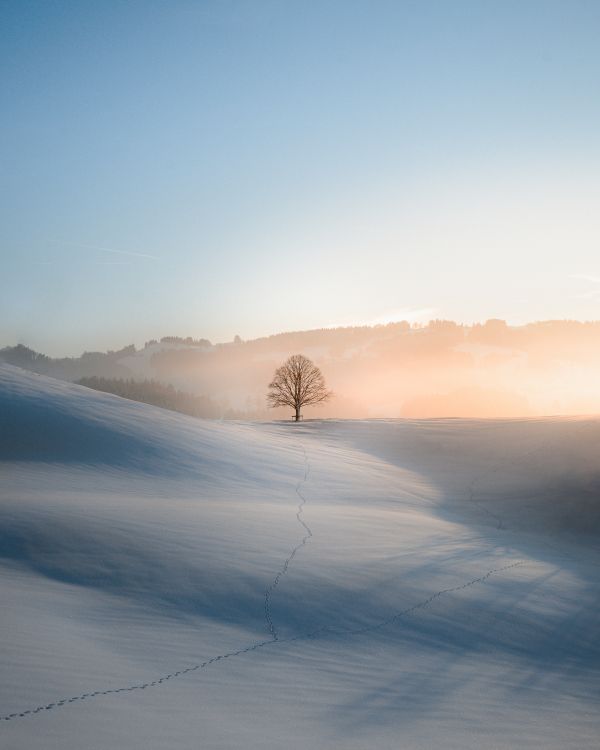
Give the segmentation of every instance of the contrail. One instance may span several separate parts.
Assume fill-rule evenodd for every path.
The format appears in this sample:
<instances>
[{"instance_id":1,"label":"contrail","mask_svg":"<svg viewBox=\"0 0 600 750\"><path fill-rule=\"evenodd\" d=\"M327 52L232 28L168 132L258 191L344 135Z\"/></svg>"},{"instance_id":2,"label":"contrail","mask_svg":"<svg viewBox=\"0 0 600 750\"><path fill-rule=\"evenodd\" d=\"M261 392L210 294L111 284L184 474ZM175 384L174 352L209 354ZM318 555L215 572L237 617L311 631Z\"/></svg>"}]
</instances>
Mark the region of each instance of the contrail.
<instances>
[{"instance_id":1,"label":"contrail","mask_svg":"<svg viewBox=\"0 0 600 750\"><path fill-rule=\"evenodd\" d=\"M96 265L108 265L112 266L117 265L131 265L131 261L112 261L108 260L104 261L100 260L94 261L95 266Z\"/></svg>"},{"instance_id":2,"label":"contrail","mask_svg":"<svg viewBox=\"0 0 600 750\"><path fill-rule=\"evenodd\" d=\"M71 246L86 249L96 250L101 252L124 255L134 257L159 260L159 257L151 254L128 251L83 243L67 241L49 240L48 242L57 245Z\"/></svg>"},{"instance_id":3,"label":"contrail","mask_svg":"<svg viewBox=\"0 0 600 750\"><path fill-rule=\"evenodd\" d=\"M109 253L120 254L128 256L145 258L152 259L159 259L159 257L151 254L133 252L114 249L104 248L98 248L98 250Z\"/></svg>"}]
</instances>

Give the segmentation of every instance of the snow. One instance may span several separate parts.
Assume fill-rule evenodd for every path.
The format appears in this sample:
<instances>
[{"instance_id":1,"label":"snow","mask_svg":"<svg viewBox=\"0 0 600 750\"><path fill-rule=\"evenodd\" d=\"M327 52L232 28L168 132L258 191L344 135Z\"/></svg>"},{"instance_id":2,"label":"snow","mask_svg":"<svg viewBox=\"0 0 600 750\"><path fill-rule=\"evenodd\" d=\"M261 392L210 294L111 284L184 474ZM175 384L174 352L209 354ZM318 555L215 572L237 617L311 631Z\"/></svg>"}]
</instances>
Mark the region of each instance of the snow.
<instances>
[{"instance_id":1,"label":"snow","mask_svg":"<svg viewBox=\"0 0 600 750\"><path fill-rule=\"evenodd\" d=\"M259 424L204 422L4 366L0 368L0 580L2 598L0 703L2 747L11 748L299 748L539 748L584 750L599 747L600 623L598 571L600 419L470 420L381 420Z\"/></svg>"}]
</instances>

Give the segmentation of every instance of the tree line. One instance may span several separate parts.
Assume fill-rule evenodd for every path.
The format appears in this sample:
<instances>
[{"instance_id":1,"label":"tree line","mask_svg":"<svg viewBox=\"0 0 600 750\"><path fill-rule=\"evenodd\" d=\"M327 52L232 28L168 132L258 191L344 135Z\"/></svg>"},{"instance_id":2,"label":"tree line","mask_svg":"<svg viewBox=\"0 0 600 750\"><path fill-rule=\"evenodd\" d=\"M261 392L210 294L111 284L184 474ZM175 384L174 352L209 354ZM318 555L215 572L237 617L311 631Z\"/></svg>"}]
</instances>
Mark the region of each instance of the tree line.
<instances>
[{"instance_id":1,"label":"tree line","mask_svg":"<svg viewBox=\"0 0 600 750\"><path fill-rule=\"evenodd\" d=\"M196 417L207 418L218 418L223 416L223 407L208 396L192 394L178 390L173 385L147 379L140 381L131 379L109 378L93 376L80 378L77 384L100 391Z\"/></svg>"}]
</instances>

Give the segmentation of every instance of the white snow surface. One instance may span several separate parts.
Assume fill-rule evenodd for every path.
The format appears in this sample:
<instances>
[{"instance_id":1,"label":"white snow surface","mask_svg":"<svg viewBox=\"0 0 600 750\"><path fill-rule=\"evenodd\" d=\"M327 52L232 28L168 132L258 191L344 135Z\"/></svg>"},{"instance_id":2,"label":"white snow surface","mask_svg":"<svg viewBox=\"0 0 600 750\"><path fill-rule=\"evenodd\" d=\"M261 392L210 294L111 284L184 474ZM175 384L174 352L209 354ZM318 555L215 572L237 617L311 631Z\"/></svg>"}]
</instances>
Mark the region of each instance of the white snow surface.
<instances>
[{"instance_id":1,"label":"white snow surface","mask_svg":"<svg viewBox=\"0 0 600 750\"><path fill-rule=\"evenodd\" d=\"M95 748L428 749L531 748L583 750L600 747L600 586L598 579L600 520L600 419L325 421L261 424L204 422L2 365L0 369L0 551L1 621L0 746L12 750Z\"/></svg>"}]
</instances>

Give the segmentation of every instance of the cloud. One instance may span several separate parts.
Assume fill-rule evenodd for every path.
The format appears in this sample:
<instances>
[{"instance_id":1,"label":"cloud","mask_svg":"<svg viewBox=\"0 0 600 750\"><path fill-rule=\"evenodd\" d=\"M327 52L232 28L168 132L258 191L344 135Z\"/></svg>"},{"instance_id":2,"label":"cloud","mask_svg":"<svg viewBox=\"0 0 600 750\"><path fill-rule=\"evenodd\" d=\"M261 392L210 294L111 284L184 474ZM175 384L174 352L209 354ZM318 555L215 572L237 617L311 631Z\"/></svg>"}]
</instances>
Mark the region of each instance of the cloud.
<instances>
[{"instance_id":1,"label":"cloud","mask_svg":"<svg viewBox=\"0 0 600 750\"><path fill-rule=\"evenodd\" d=\"M391 311L385 313L372 319L367 325L386 325L386 324L400 321L417 322L427 321L438 312L438 308L434 307L425 307L427 308L410 309L404 308Z\"/></svg>"},{"instance_id":2,"label":"cloud","mask_svg":"<svg viewBox=\"0 0 600 750\"><path fill-rule=\"evenodd\" d=\"M439 308L433 307L426 307L422 308L403 308L390 310L372 318L364 319L354 319L343 322L327 324L327 328L365 326L387 325L391 323L403 321L414 322L428 322L439 310Z\"/></svg>"},{"instance_id":3,"label":"cloud","mask_svg":"<svg viewBox=\"0 0 600 750\"><path fill-rule=\"evenodd\" d=\"M588 289L589 290L572 295L568 299L577 300L590 300L600 297L600 288ZM585 281L589 284L600 285L600 276L588 274L572 274L568 277L575 280Z\"/></svg>"},{"instance_id":4,"label":"cloud","mask_svg":"<svg viewBox=\"0 0 600 750\"><path fill-rule=\"evenodd\" d=\"M584 300L595 299L600 297L600 289L595 289L590 291L571 296L569 299L580 300Z\"/></svg>"},{"instance_id":5,"label":"cloud","mask_svg":"<svg viewBox=\"0 0 600 750\"><path fill-rule=\"evenodd\" d=\"M592 283L596 284L600 284L600 276L591 275L587 274L572 274L568 278L579 280L583 280Z\"/></svg>"}]
</instances>

